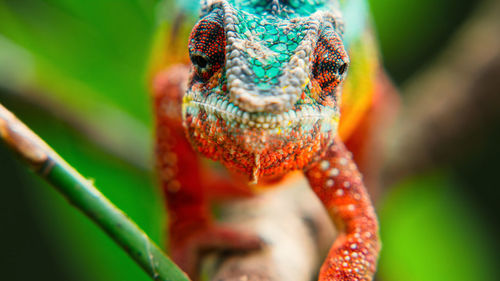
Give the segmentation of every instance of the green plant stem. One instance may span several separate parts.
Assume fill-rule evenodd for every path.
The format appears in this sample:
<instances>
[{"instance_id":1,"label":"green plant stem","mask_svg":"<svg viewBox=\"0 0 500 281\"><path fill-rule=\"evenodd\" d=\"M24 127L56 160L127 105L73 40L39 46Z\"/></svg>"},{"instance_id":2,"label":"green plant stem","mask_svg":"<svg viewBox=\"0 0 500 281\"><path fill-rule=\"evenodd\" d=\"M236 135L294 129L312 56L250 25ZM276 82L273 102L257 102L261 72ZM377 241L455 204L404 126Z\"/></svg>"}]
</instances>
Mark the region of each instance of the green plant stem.
<instances>
[{"instance_id":1,"label":"green plant stem","mask_svg":"<svg viewBox=\"0 0 500 281\"><path fill-rule=\"evenodd\" d=\"M132 259L154 280L186 281L190 280L134 222L112 203L95 187L91 181L86 179L67 163L41 139L4 107L0 103L0 137L30 165L37 173L54 187L73 205L89 217L107 233L121 248L125 250Z\"/></svg>"}]
</instances>

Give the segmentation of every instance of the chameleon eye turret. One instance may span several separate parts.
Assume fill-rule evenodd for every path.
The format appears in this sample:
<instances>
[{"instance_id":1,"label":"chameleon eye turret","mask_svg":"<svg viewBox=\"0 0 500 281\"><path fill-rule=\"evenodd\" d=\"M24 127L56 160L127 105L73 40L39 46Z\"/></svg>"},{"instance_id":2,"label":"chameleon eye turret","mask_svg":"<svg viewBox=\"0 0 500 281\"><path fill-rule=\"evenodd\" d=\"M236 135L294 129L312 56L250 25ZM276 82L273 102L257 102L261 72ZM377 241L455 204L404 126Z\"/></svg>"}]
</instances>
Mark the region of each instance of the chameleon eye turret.
<instances>
[{"instance_id":1,"label":"chameleon eye turret","mask_svg":"<svg viewBox=\"0 0 500 281\"><path fill-rule=\"evenodd\" d=\"M222 26L222 17L217 13L211 13L199 21L193 29L190 37L188 46L190 58L197 78L199 78L204 81L209 80L215 73L223 68L225 60L225 45L226 39L223 27Z\"/></svg>"},{"instance_id":2,"label":"chameleon eye turret","mask_svg":"<svg viewBox=\"0 0 500 281\"><path fill-rule=\"evenodd\" d=\"M313 85L319 87L316 92L319 92L318 99L326 100L329 98L337 98L339 87L341 83L346 77L349 61L349 59L343 43L339 35L331 28L327 28L319 36L314 53L311 73Z\"/></svg>"}]
</instances>

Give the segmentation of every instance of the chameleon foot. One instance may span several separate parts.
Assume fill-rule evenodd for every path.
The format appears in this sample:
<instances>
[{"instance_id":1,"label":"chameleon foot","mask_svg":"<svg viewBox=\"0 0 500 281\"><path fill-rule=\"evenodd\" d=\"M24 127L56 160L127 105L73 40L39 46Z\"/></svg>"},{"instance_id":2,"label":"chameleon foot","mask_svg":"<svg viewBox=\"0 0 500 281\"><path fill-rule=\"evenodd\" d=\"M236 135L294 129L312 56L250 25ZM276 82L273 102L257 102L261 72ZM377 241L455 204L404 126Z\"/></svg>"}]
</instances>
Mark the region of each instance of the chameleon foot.
<instances>
[{"instance_id":1,"label":"chameleon foot","mask_svg":"<svg viewBox=\"0 0 500 281\"><path fill-rule=\"evenodd\" d=\"M206 254L213 251L248 251L261 249L264 243L261 238L256 235L247 233L240 232L236 230L225 227L217 226L219 227L212 227L199 231L187 238L183 237L182 241L171 241L171 251L172 257L177 264L191 277L193 281L198 280L200 260Z\"/></svg>"}]
</instances>

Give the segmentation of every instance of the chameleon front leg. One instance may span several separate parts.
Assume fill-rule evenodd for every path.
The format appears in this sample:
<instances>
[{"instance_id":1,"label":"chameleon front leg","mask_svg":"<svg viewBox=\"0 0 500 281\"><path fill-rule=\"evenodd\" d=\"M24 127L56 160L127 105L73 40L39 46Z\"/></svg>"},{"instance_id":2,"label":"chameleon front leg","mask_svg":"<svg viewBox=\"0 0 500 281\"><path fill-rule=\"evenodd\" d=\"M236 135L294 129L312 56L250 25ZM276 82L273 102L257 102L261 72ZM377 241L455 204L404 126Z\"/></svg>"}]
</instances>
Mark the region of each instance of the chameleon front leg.
<instances>
[{"instance_id":1,"label":"chameleon front leg","mask_svg":"<svg viewBox=\"0 0 500 281\"><path fill-rule=\"evenodd\" d=\"M156 127L155 146L156 163L161 186L166 198L169 217L169 242L170 254L174 260L193 280L197 280L198 263L203 252L209 250L225 250L230 249L243 250L258 249L261 245L261 241L257 236L246 233L237 232L231 229L215 225L211 213L211 208L209 200L214 196L208 196L207 191L211 188L222 186L229 190L232 183L221 177L213 177L207 180L206 176L212 173L202 164L198 155L191 146L185 135L181 111L182 95L188 75L188 68L184 66L173 66L155 77L153 88L153 101Z\"/></svg>"},{"instance_id":2,"label":"chameleon front leg","mask_svg":"<svg viewBox=\"0 0 500 281\"><path fill-rule=\"evenodd\" d=\"M322 202L340 233L336 239L321 269L319 279L321 281L337 281L372 280L376 267L377 258L380 248L380 243L378 233L378 221L368 194L363 183L362 178L350 153L339 138L336 138L333 144L329 146L323 158L313 163L305 172L312 188Z\"/></svg>"}]
</instances>

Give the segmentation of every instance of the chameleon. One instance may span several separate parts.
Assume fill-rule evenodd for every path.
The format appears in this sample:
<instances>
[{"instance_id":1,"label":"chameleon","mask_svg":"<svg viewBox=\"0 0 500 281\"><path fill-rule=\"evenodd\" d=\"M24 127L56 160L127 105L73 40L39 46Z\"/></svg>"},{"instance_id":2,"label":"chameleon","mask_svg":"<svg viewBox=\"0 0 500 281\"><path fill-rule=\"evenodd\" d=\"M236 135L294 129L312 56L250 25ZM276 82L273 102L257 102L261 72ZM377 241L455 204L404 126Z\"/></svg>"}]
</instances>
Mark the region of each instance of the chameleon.
<instances>
[{"instance_id":1,"label":"chameleon","mask_svg":"<svg viewBox=\"0 0 500 281\"><path fill-rule=\"evenodd\" d=\"M153 106L155 118L155 153L160 184L166 198L169 220L169 248L173 259L193 280L197 280L200 259L204 250L223 249L250 250L263 248L263 241L253 233L241 233L226 226L218 225L211 211L212 202L253 195L272 187L292 174L299 173L306 178L312 190L321 201L339 232L320 270L319 281L372 280L376 270L378 255L381 247L377 217L356 162L345 143L355 148L371 114L380 99L382 90L376 86L381 76L380 64L375 49L376 44L369 27L365 0L337 1L315 0L207 0L199 3L179 2L167 7L170 13L177 10L177 16L163 27L153 58Z\"/></svg>"}]
</instances>

